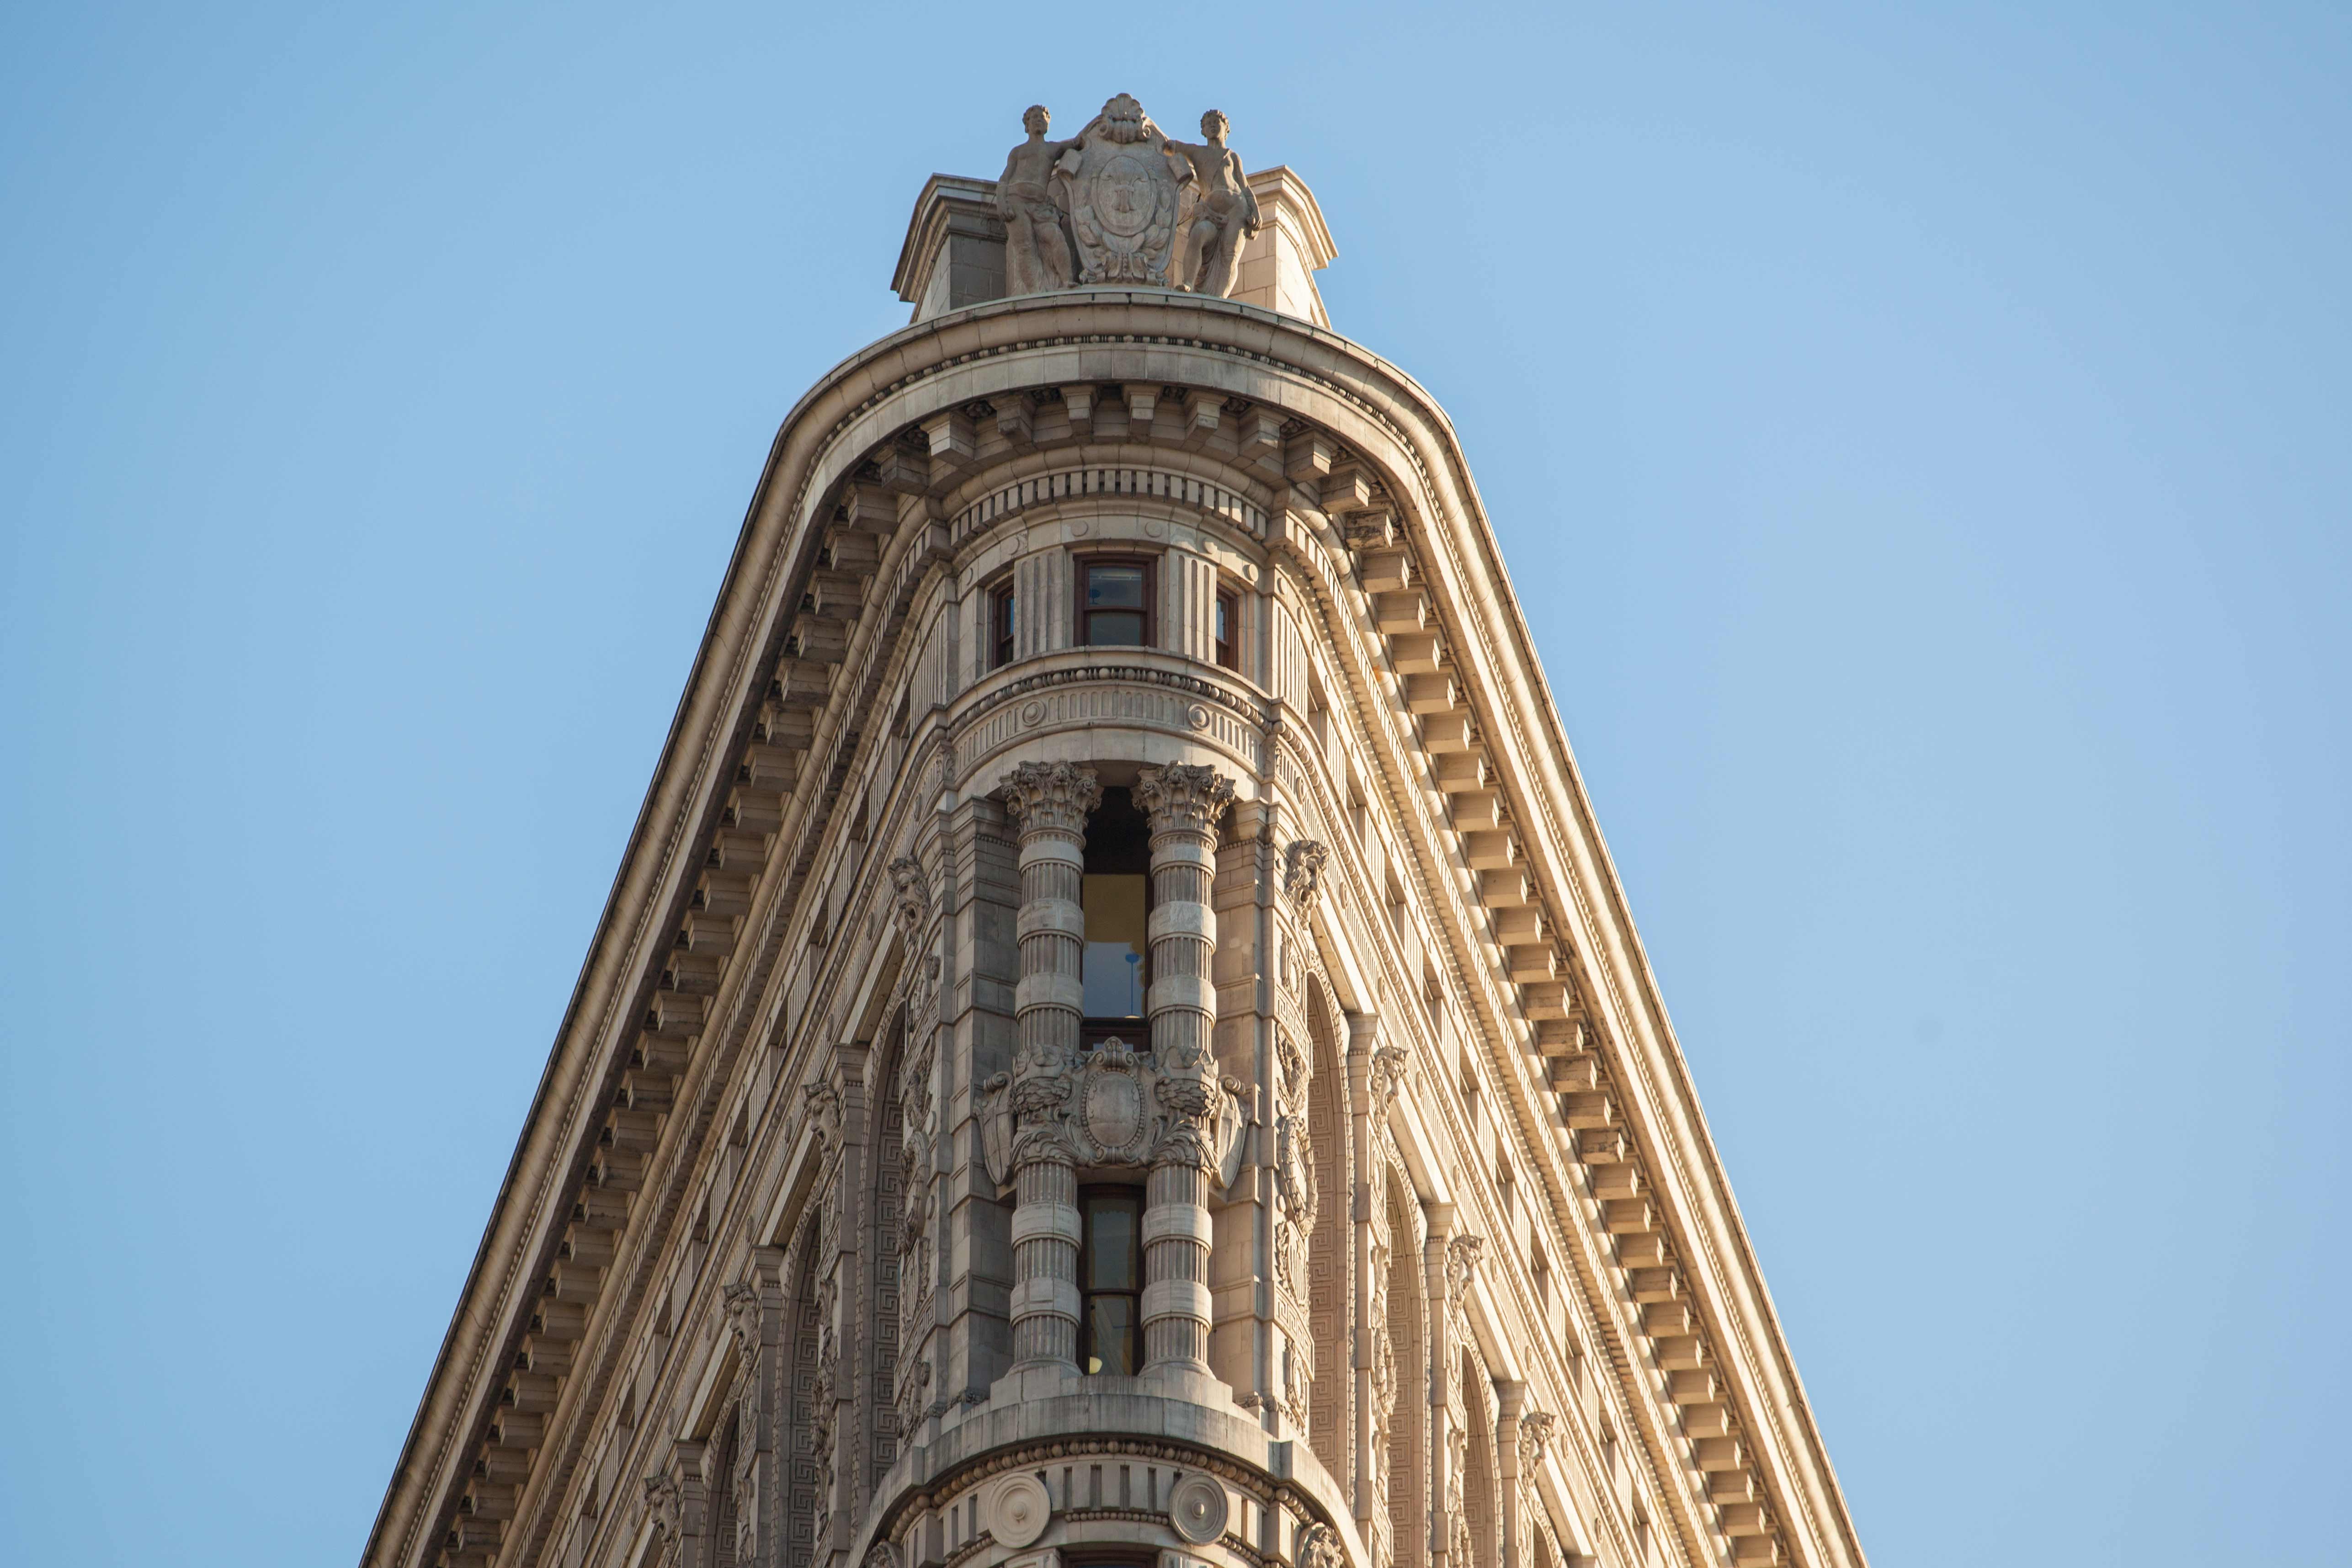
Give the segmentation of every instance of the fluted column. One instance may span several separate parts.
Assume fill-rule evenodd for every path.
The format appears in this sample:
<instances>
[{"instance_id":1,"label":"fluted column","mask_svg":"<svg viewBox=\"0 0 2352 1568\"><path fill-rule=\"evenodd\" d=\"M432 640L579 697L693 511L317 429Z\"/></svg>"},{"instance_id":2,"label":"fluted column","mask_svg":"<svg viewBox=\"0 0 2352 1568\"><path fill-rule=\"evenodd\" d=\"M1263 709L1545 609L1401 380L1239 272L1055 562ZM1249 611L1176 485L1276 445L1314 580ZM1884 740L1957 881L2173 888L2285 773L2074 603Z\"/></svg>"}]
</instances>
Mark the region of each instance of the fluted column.
<instances>
[{"instance_id":1,"label":"fluted column","mask_svg":"<svg viewBox=\"0 0 2352 1568\"><path fill-rule=\"evenodd\" d=\"M1234 796L1234 783L1206 766L1177 764L1142 769L1136 796L1149 814L1153 904L1148 926L1151 977L1147 1003L1160 1105L1169 1125L1149 1175L1143 1228L1147 1281L1142 1302L1146 1368L1171 1364L1205 1371L1212 1315L1207 1260L1213 1232L1208 1207L1211 1176L1217 1164L1213 1128L1225 1102L1212 1043L1215 1000L1211 971L1216 927L1211 902L1217 819Z\"/></svg>"},{"instance_id":2,"label":"fluted column","mask_svg":"<svg viewBox=\"0 0 2352 1568\"><path fill-rule=\"evenodd\" d=\"M1066 763L1030 763L1016 767L1004 790L1008 811L1020 824L1019 976L1015 995L1018 1040L1010 1095L1015 1117L1013 1169L1016 1197L1011 1230L1015 1267L1011 1309L1015 1364L1060 1364L1075 1368L1080 1305L1076 1270L1081 1235L1073 1155L1059 1118L1080 1045L1084 927L1081 897L1086 818L1101 798L1098 781L1091 768Z\"/></svg>"}]
</instances>

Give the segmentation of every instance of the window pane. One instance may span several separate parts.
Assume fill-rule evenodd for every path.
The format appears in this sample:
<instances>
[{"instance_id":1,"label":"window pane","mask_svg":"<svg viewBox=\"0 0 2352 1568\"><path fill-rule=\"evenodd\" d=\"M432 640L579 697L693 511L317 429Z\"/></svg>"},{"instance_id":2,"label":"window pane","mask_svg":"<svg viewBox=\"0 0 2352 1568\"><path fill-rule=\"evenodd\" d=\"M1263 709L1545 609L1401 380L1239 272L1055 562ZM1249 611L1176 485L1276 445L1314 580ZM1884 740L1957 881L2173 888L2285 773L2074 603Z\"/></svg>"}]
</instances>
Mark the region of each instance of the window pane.
<instances>
[{"instance_id":1,"label":"window pane","mask_svg":"<svg viewBox=\"0 0 2352 1568\"><path fill-rule=\"evenodd\" d=\"M1215 601L1214 622L1214 641L1221 644L1229 641L1228 620L1228 608L1231 601L1227 597L1220 596Z\"/></svg>"},{"instance_id":2,"label":"window pane","mask_svg":"<svg viewBox=\"0 0 2352 1568\"><path fill-rule=\"evenodd\" d=\"M1087 568L1087 601L1088 609L1143 609L1145 569L1139 565L1100 565Z\"/></svg>"},{"instance_id":3,"label":"window pane","mask_svg":"<svg viewBox=\"0 0 2352 1568\"><path fill-rule=\"evenodd\" d=\"M1140 1289L1140 1262L1139 1241L1140 1202L1138 1197L1123 1196L1095 1196L1086 1199L1086 1266L1082 1287L1088 1291Z\"/></svg>"},{"instance_id":4,"label":"window pane","mask_svg":"<svg viewBox=\"0 0 2352 1568\"><path fill-rule=\"evenodd\" d=\"M1125 611L1097 612L1088 614L1087 642L1089 645L1116 646L1140 646L1144 641L1144 617L1140 612Z\"/></svg>"},{"instance_id":5,"label":"window pane","mask_svg":"<svg viewBox=\"0 0 2352 1568\"><path fill-rule=\"evenodd\" d=\"M1082 961L1082 1002L1084 1016L1091 1018L1141 1018L1144 1012L1145 957L1148 949L1147 877L1141 874L1086 874L1081 888L1085 934Z\"/></svg>"},{"instance_id":6,"label":"window pane","mask_svg":"<svg viewBox=\"0 0 2352 1568\"><path fill-rule=\"evenodd\" d=\"M1087 1299L1087 1373L1133 1375L1138 1370L1135 1346L1137 1309L1134 1296L1105 1295Z\"/></svg>"}]
</instances>

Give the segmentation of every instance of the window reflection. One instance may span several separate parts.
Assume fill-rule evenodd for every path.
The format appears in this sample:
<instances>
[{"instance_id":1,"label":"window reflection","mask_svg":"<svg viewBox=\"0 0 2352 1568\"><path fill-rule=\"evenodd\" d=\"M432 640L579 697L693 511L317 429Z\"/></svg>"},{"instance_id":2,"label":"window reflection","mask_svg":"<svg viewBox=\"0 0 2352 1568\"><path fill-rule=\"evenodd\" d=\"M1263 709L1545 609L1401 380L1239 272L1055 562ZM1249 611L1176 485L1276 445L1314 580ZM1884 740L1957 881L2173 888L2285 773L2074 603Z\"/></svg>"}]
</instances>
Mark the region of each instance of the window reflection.
<instances>
[{"instance_id":1,"label":"window reflection","mask_svg":"<svg viewBox=\"0 0 2352 1568\"><path fill-rule=\"evenodd\" d=\"M1083 1225L1079 1272L1082 1300L1080 1364L1087 1374L1135 1375L1141 1365L1139 1297L1142 1282L1140 1236L1141 1195L1133 1188L1087 1189L1081 1197Z\"/></svg>"},{"instance_id":2,"label":"window reflection","mask_svg":"<svg viewBox=\"0 0 2352 1568\"><path fill-rule=\"evenodd\" d=\"M1147 642L1149 568L1142 562L1088 563L1084 569L1081 639L1086 645L1142 645Z\"/></svg>"},{"instance_id":3,"label":"window reflection","mask_svg":"<svg viewBox=\"0 0 2352 1568\"><path fill-rule=\"evenodd\" d=\"M1148 821L1125 788L1108 787L1088 823L1080 893L1085 930L1081 963L1082 1003L1090 1044L1107 1027L1136 1045L1142 1042L1131 1021L1144 1018L1149 983L1148 923L1150 902Z\"/></svg>"},{"instance_id":4,"label":"window reflection","mask_svg":"<svg viewBox=\"0 0 2352 1568\"><path fill-rule=\"evenodd\" d=\"M1139 1018L1143 1015L1147 936L1148 877L1139 874L1085 874L1082 884L1085 938L1082 963L1083 1011L1090 1019Z\"/></svg>"}]
</instances>

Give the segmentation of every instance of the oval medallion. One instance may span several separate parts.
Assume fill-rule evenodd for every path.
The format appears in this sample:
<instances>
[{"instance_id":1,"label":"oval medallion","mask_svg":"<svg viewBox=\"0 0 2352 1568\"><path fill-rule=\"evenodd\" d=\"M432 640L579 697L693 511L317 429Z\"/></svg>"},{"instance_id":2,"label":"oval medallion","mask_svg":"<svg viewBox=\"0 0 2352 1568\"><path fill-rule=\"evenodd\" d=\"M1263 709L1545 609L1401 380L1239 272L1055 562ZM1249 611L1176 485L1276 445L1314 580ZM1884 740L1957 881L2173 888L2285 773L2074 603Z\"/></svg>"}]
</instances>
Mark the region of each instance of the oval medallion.
<instances>
[{"instance_id":1,"label":"oval medallion","mask_svg":"<svg viewBox=\"0 0 2352 1568\"><path fill-rule=\"evenodd\" d=\"M1131 240L1148 226L1157 204L1157 192L1150 170L1136 155L1121 152L1106 162L1096 178L1092 204L1097 220L1110 233Z\"/></svg>"},{"instance_id":2,"label":"oval medallion","mask_svg":"<svg viewBox=\"0 0 2352 1568\"><path fill-rule=\"evenodd\" d=\"M1092 1073L1086 1102L1087 1128L1092 1140L1106 1155L1123 1151L1135 1142L1140 1131L1143 1107L1140 1088L1136 1076L1129 1072L1104 1071Z\"/></svg>"}]
</instances>

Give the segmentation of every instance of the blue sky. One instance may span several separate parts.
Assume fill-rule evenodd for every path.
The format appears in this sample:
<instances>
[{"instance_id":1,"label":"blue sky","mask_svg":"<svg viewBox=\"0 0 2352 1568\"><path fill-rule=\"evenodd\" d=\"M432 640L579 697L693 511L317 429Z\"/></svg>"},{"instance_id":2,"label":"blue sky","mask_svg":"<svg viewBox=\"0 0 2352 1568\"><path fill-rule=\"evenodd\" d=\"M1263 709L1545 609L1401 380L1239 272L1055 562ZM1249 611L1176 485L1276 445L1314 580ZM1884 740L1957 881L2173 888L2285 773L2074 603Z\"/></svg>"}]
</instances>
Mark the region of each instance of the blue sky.
<instances>
[{"instance_id":1,"label":"blue sky","mask_svg":"<svg viewBox=\"0 0 2352 1568\"><path fill-rule=\"evenodd\" d=\"M1073 125L1121 89L1174 125L1221 106L1245 160L1292 164L1318 192L1341 253L1323 282L1337 328L1415 373L1456 419L1865 1545L1882 1564L2340 1563L2347 1223L2347 520L2352 429L2352 17L2338 7L1566 8L13 7L0 67L0 1037L14 1113L0 1155L0 1561L313 1564L357 1558L562 1011L775 423L826 366L905 319L887 286L912 198L932 170L994 175L1033 99Z\"/></svg>"}]
</instances>

